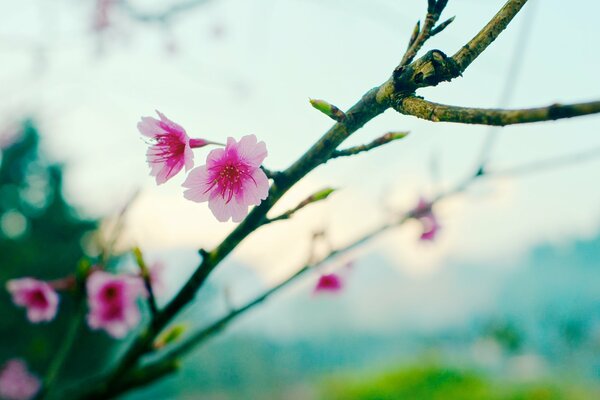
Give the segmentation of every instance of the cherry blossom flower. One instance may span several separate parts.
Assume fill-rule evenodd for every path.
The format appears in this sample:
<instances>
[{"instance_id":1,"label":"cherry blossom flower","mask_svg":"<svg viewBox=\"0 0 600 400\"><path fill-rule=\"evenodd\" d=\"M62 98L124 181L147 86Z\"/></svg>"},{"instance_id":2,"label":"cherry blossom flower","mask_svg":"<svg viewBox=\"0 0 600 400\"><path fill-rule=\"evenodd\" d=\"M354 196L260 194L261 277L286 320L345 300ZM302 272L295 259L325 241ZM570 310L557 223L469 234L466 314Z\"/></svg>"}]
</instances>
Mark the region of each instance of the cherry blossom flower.
<instances>
[{"instance_id":1,"label":"cherry blossom flower","mask_svg":"<svg viewBox=\"0 0 600 400\"><path fill-rule=\"evenodd\" d=\"M413 212L414 216L421 222L423 228L422 233L420 236L420 241L433 241L437 235L438 232L441 227L438 221L436 216L433 212L432 208L432 204L428 202L421 196L418 203Z\"/></svg>"},{"instance_id":2,"label":"cherry blossom flower","mask_svg":"<svg viewBox=\"0 0 600 400\"><path fill-rule=\"evenodd\" d=\"M267 198L269 187L268 178L260 167L267 154L266 144L262 141L258 143L255 135L246 135L238 142L229 136L225 149L213 149L208 155L206 164L192 170L183 184L188 189L184 193L185 198L197 202L208 202L209 207L217 219L222 222L227 222L230 218L235 222L241 222L247 214L249 205L258 205Z\"/></svg>"},{"instance_id":3,"label":"cherry blossom flower","mask_svg":"<svg viewBox=\"0 0 600 400\"><path fill-rule=\"evenodd\" d=\"M12 299L15 304L27 308L27 318L33 323L38 323L44 321L52 321L56 315L59 301L59 297L55 290L46 282L27 277L18 279L10 280L6 283L7 290L11 293Z\"/></svg>"},{"instance_id":4,"label":"cherry blossom flower","mask_svg":"<svg viewBox=\"0 0 600 400\"><path fill-rule=\"evenodd\" d=\"M182 170L185 165L186 172L193 167L193 155L192 148L198 148L203 147L209 144L219 144L203 139L190 139L187 134L184 128L169 119L159 111L156 111L161 120L150 117L142 117L137 126L141 134L147 137L151 141L150 146L147 152L147 161L151 169L150 175L155 177L157 185L163 184Z\"/></svg>"},{"instance_id":5,"label":"cherry blossom flower","mask_svg":"<svg viewBox=\"0 0 600 400\"><path fill-rule=\"evenodd\" d=\"M128 332L139 324L141 316L137 301L139 297L146 294L142 279L138 277L129 275L116 275L97 270L89 276L86 284L89 310L87 318L88 324L92 329L103 329L114 338L124 338Z\"/></svg>"},{"instance_id":6,"label":"cherry blossom flower","mask_svg":"<svg viewBox=\"0 0 600 400\"><path fill-rule=\"evenodd\" d=\"M332 293L338 292L342 290L343 286L342 280L340 276L334 273L329 274L325 274L321 275L314 289L315 293L330 292L334 292Z\"/></svg>"},{"instance_id":7,"label":"cherry blossom flower","mask_svg":"<svg viewBox=\"0 0 600 400\"><path fill-rule=\"evenodd\" d=\"M38 377L30 373L25 362L20 359L11 359L5 363L0 373L0 398L7 400L28 400L33 398L40 389L41 383Z\"/></svg>"}]
</instances>

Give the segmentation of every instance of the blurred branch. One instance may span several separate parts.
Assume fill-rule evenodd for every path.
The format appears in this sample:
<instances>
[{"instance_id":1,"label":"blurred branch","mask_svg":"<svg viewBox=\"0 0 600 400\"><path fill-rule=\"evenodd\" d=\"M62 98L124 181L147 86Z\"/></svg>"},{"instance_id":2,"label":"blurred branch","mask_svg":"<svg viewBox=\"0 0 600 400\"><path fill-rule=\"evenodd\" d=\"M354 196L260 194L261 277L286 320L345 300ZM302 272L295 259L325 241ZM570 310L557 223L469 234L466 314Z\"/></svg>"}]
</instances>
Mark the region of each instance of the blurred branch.
<instances>
[{"instance_id":1,"label":"blurred branch","mask_svg":"<svg viewBox=\"0 0 600 400\"><path fill-rule=\"evenodd\" d=\"M415 96L401 98L394 106L398 112L435 122L450 122L466 124L478 124L498 126L502 126L555 120L593 114L600 112L600 101L564 105L556 104L545 107L525 109L505 110L499 109L470 108L447 105L431 102Z\"/></svg>"},{"instance_id":2,"label":"blurred branch","mask_svg":"<svg viewBox=\"0 0 600 400\"><path fill-rule=\"evenodd\" d=\"M508 106L512 97L524 64L526 57L526 50L531 34L533 23L533 19L538 2L534 1L530 6L522 23L521 31L518 36L519 40L516 41L508 70L506 80L498 102L498 108L504 108ZM489 128L483 143L479 157L477 169L481 169L485 168L500 130L499 127L493 126Z\"/></svg>"},{"instance_id":3,"label":"blurred branch","mask_svg":"<svg viewBox=\"0 0 600 400\"><path fill-rule=\"evenodd\" d=\"M100 258L103 264L106 264L111 256L113 255L115 246L122 234L125 223L125 218L128 212L133 204L140 194L140 190L136 189L126 202L120 211L116 219L115 224L109 236L106 244L101 247L101 251Z\"/></svg>"},{"instance_id":4,"label":"blurred branch","mask_svg":"<svg viewBox=\"0 0 600 400\"><path fill-rule=\"evenodd\" d=\"M73 315L67 326L67 331L51 361L43 381L41 390L35 398L40 399L50 398L53 392L55 385L70 352L77 338L77 334L79 330L85 311L85 297L83 296L82 289L79 282L74 296L75 302L75 306Z\"/></svg>"},{"instance_id":5,"label":"blurred branch","mask_svg":"<svg viewBox=\"0 0 600 400\"><path fill-rule=\"evenodd\" d=\"M155 295L152 286L151 278L151 274L144 259L140 247L134 247L132 251L135 258L136 262L140 269L142 278L148 295L148 303L152 316L155 316L158 312L158 308L156 302Z\"/></svg>"},{"instance_id":6,"label":"blurred branch","mask_svg":"<svg viewBox=\"0 0 600 400\"><path fill-rule=\"evenodd\" d=\"M486 171L486 175L493 177L508 176L516 176L548 170L570 165L579 164L591 160L600 158L600 147L597 147L590 150L578 153L567 155L560 157L555 157L529 163L523 165L510 168L496 170Z\"/></svg>"},{"instance_id":7,"label":"blurred branch","mask_svg":"<svg viewBox=\"0 0 600 400\"><path fill-rule=\"evenodd\" d=\"M120 0L119 5L128 13L130 17L141 22L147 22L164 23L168 22L171 18L200 6L205 5L213 0L192 0L182 1L171 6L159 12L146 12L138 9L127 0Z\"/></svg>"}]
</instances>

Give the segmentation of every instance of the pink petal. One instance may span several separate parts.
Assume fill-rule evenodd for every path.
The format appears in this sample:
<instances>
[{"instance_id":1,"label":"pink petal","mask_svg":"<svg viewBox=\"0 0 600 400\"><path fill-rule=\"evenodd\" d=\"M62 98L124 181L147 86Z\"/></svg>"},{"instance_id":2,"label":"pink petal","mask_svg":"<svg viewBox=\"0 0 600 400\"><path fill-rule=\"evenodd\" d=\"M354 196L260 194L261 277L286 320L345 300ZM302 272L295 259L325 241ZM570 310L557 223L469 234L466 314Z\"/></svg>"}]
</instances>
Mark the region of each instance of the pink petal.
<instances>
[{"instance_id":1,"label":"pink petal","mask_svg":"<svg viewBox=\"0 0 600 400\"><path fill-rule=\"evenodd\" d=\"M160 118L162 123L167 127L169 132L176 133L178 133L180 138L183 139L187 139L187 135L185 130L183 127L169 119L164 114L157 110L155 110L157 114L158 114Z\"/></svg>"},{"instance_id":2,"label":"pink petal","mask_svg":"<svg viewBox=\"0 0 600 400\"><path fill-rule=\"evenodd\" d=\"M231 211L227 204L225 199L215 192L211 192L208 204L210 209L213 213L217 220L221 222L227 222L231 216Z\"/></svg>"},{"instance_id":3,"label":"pink petal","mask_svg":"<svg viewBox=\"0 0 600 400\"><path fill-rule=\"evenodd\" d=\"M237 145L238 153L239 151L240 158L244 159L246 162L255 167L259 167L267 156L268 154L265 142L262 141L257 143L257 139L255 135L246 135L241 138Z\"/></svg>"},{"instance_id":4,"label":"pink petal","mask_svg":"<svg viewBox=\"0 0 600 400\"><path fill-rule=\"evenodd\" d=\"M259 167L253 172L252 177L253 179L246 180L243 189L237 197L236 195L237 200L242 203L248 205L258 205L268 197L269 183L267 176Z\"/></svg>"},{"instance_id":5,"label":"pink petal","mask_svg":"<svg viewBox=\"0 0 600 400\"><path fill-rule=\"evenodd\" d=\"M234 199L231 200L227 206L231 209L230 210L232 217L232 221L236 223L240 222L247 216L248 212L248 205L240 203L239 203Z\"/></svg>"},{"instance_id":6,"label":"pink petal","mask_svg":"<svg viewBox=\"0 0 600 400\"><path fill-rule=\"evenodd\" d=\"M208 168L211 168L214 164L218 163L225 153L225 149L221 148L217 148L210 151L207 157L206 164Z\"/></svg>"},{"instance_id":7,"label":"pink petal","mask_svg":"<svg viewBox=\"0 0 600 400\"><path fill-rule=\"evenodd\" d=\"M201 202L208 201L210 194L208 190L210 186L208 172L206 166L200 166L190 171L182 185L188 189L184 191L184 197L189 200L197 202Z\"/></svg>"},{"instance_id":8,"label":"pink petal","mask_svg":"<svg viewBox=\"0 0 600 400\"><path fill-rule=\"evenodd\" d=\"M158 124L158 120L152 117L142 117L140 122L138 122L137 127L140 133L145 136L152 138L159 134L163 133L163 131Z\"/></svg>"}]
</instances>

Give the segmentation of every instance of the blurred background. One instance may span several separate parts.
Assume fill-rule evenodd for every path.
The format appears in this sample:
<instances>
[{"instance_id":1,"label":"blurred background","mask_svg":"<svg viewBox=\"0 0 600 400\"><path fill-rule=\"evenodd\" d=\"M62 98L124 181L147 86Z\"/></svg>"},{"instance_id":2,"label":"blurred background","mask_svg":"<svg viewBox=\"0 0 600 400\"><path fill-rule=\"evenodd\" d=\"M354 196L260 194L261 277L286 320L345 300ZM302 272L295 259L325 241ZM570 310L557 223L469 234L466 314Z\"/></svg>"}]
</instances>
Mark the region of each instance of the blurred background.
<instances>
[{"instance_id":1,"label":"blurred background","mask_svg":"<svg viewBox=\"0 0 600 400\"><path fill-rule=\"evenodd\" d=\"M385 81L401 58L416 21L424 17L427 1L359 0L1 0L0 39L0 281L28 275L52 280L73 271L82 256L98 257L97 241L114 225L114 219L135 192L140 192L128 211L113 266L124 270L135 268L127 249L138 244L150 261L163 263L164 283L158 302L165 303L198 264L197 249L215 247L235 225L217 222L205 204L191 203L182 197L183 173L159 188L148 174L144 144L135 126L139 119L160 110L195 136L217 141L252 133L267 143L269 155L264 164L271 169L285 169L331 126L331 121L311 107L307 98L323 98L345 110L369 89ZM434 242L422 243L418 221L407 223L313 273L243 317L184 361L182 373L126 398L290 398L589 399L600 395L600 155L557 167L477 181L465 193L435 205L442 229ZM477 165L489 128L422 121L389 111L352 136L347 145L366 143L388 131L411 130L406 139L359 156L332 161L310 174L281 200L274 212L286 210L325 185L340 188L331 198L298 213L293 219L267 226L243 243L218 269L198 298L179 318L191 328L204 326L290 274L307 260L312 233L324 229L332 246L340 246L415 204L420 196L430 198L462 181ZM429 100L465 106L490 107L529 107L598 99L600 84L594 76L600 57L593 44L600 36L597 20L600 5L587 1L531 0L501 37L458 80L418 92ZM489 169L499 171L600 148L599 116L500 129L490 153ZM64 301L57 321L32 327L3 290L0 296L0 361L21 356L42 376L69 320L69 300ZM441 20L456 15L456 21L425 45L453 54L483 26L505 1L450 0ZM98 374L126 343L83 329L63 379L67 384ZM316 295L312 292L320 273L350 262L341 293ZM209 150L196 150L198 164Z\"/></svg>"}]
</instances>

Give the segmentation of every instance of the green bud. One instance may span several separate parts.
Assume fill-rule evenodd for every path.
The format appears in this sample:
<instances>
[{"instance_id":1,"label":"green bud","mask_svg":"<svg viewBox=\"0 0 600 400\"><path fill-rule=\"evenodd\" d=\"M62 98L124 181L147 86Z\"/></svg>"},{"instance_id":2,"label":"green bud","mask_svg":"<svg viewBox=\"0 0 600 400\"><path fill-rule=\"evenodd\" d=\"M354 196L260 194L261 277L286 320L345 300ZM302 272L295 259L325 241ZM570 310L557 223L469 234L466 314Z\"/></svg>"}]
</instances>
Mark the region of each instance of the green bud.
<instances>
[{"instance_id":1,"label":"green bud","mask_svg":"<svg viewBox=\"0 0 600 400\"><path fill-rule=\"evenodd\" d=\"M336 189L332 188L324 188L314 193L301 202L295 209L294 211L296 211L304 207L309 204L324 200L328 198Z\"/></svg>"},{"instance_id":2,"label":"green bud","mask_svg":"<svg viewBox=\"0 0 600 400\"><path fill-rule=\"evenodd\" d=\"M135 246L132 250L133 254L138 265L142 273L142 277L148 278L150 273L144 261L142 252L140 248Z\"/></svg>"},{"instance_id":3,"label":"green bud","mask_svg":"<svg viewBox=\"0 0 600 400\"><path fill-rule=\"evenodd\" d=\"M335 106L323 100L317 99L308 99L313 107L338 122L342 122L346 117L345 113Z\"/></svg>"},{"instance_id":4,"label":"green bud","mask_svg":"<svg viewBox=\"0 0 600 400\"><path fill-rule=\"evenodd\" d=\"M168 330L158 337L154 344L154 349L160 349L171 343L176 341L187 331L188 327L183 324L178 324L173 326Z\"/></svg>"}]
</instances>

